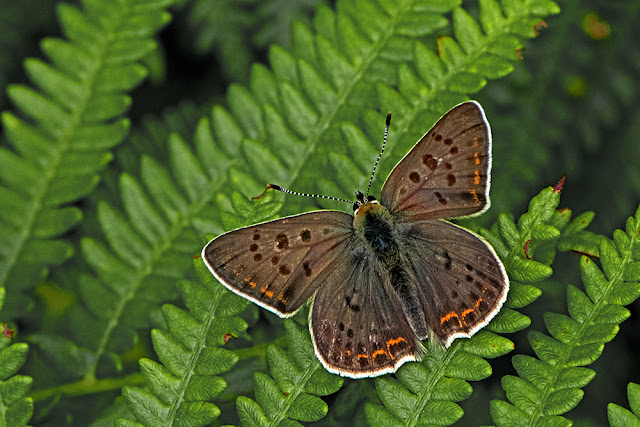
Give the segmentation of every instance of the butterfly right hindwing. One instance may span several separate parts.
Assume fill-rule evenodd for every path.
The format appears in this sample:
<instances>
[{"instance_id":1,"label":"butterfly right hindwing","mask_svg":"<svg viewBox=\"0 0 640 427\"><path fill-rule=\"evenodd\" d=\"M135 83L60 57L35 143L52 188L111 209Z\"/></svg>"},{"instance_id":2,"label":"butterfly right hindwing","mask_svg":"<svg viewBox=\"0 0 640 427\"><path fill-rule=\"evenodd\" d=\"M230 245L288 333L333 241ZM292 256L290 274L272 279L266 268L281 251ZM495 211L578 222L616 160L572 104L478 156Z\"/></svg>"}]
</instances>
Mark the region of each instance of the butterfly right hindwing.
<instances>
[{"instance_id":1,"label":"butterfly right hindwing","mask_svg":"<svg viewBox=\"0 0 640 427\"><path fill-rule=\"evenodd\" d=\"M421 302L428 329L445 345L449 346L455 338L469 337L486 324L497 314L506 299L509 286L509 279L503 266L493 249L482 239L474 233L443 220L434 220L410 224L403 224L401 229L406 269L412 278L412 285L416 291Z\"/></svg>"}]
</instances>

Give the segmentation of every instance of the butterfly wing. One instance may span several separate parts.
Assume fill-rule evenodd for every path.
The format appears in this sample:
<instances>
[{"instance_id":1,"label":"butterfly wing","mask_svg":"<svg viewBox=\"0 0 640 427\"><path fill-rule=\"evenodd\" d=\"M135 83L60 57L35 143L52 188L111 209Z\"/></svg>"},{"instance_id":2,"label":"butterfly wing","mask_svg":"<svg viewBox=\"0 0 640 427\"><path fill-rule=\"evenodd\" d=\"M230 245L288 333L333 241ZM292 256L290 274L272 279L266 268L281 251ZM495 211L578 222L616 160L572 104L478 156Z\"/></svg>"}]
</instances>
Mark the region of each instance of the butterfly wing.
<instances>
[{"instance_id":1,"label":"butterfly wing","mask_svg":"<svg viewBox=\"0 0 640 427\"><path fill-rule=\"evenodd\" d=\"M371 377L395 371L406 361L417 360L422 348L403 311L398 299L393 296L390 280L390 274L372 252L354 240L333 272L327 276L325 282L316 295L310 315L310 325L316 354L327 370L336 374L353 378Z\"/></svg>"},{"instance_id":2,"label":"butterfly wing","mask_svg":"<svg viewBox=\"0 0 640 427\"><path fill-rule=\"evenodd\" d=\"M343 257L348 243L353 237L352 225L353 217L343 212L324 210L297 215L242 228L223 234L209 242L202 251L202 258L209 269L220 282L232 291L283 317L292 316L314 293Z\"/></svg>"},{"instance_id":3,"label":"butterfly wing","mask_svg":"<svg viewBox=\"0 0 640 427\"><path fill-rule=\"evenodd\" d=\"M430 219L459 217L479 214L489 208L489 192L491 161L491 132L482 108L477 102L470 101L458 105L447 113L428 131L391 172L382 188L381 203L389 209L398 221L416 221Z\"/></svg>"},{"instance_id":4,"label":"butterfly wing","mask_svg":"<svg viewBox=\"0 0 640 427\"><path fill-rule=\"evenodd\" d=\"M502 264L494 251L488 243L474 233L443 220L435 220L403 225L402 231L404 246L404 267L410 276L422 305L427 326L444 345L448 346L458 337L469 337L488 323L499 311L506 299L509 286L508 277Z\"/></svg>"}]
</instances>

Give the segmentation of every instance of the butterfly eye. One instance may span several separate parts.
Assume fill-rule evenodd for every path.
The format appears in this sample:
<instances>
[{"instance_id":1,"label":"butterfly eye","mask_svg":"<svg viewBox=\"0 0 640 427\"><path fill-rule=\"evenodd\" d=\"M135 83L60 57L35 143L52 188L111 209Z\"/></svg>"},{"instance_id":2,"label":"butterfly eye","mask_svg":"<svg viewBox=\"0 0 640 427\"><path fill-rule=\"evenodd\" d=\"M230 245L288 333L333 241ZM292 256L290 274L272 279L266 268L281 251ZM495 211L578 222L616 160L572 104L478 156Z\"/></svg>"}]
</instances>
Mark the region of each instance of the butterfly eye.
<instances>
[{"instance_id":1,"label":"butterfly eye","mask_svg":"<svg viewBox=\"0 0 640 427\"><path fill-rule=\"evenodd\" d=\"M354 202L353 205L353 211L355 212L361 205L361 203L359 202Z\"/></svg>"},{"instance_id":2,"label":"butterfly eye","mask_svg":"<svg viewBox=\"0 0 640 427\"><path fill-rule=\"evenodd\" d=\"M372 196L368 196L367 199L368 202L376 201L377 200L376 198Z\"/></svg>"}]
</instances>

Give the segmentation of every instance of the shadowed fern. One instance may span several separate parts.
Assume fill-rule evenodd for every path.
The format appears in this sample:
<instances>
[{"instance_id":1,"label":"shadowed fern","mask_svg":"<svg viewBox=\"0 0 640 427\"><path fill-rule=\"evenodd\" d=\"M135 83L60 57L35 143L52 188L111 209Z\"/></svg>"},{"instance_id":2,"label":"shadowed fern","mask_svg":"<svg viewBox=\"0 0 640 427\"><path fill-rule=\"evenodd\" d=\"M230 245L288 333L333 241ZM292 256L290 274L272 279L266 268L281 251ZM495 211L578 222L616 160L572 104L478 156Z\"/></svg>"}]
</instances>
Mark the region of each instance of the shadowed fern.
<instances>
[{"instance_id":1,"label":"shadowed fern","mask_svg":"<svg viewBox=\"0 0 640 427\"><path fill-rule=\"evenodd\" d=\"M26 361L29 346L23 343L11 344L15 331L9 328L7 324L0 322L0 425L14 427L25 426L33 414L33 400L26 396L33 380L29 377L22 375L15 375ZM5 300L5 289L0 287L0 309L3 305Z\"/></svg>"},{"instance_id":2,"label":"shadowed fern","mask_svg":"<svg viewBox=\"0 0 640 427\"><path fill-rule=\"evenodd\" d=\"M634 217L628 218L625 231L615 230L613 240L602 239L599 245L599 254L602 270L587 255L580 258L580 268L586 293L571 284L567 290L567 301L569 316L563 314L545 313L544 320L551 337L536 331L529 331L528 339L538 358L518 354L511 359L519 376L506 375L501 381L510 403L495 399L491 404L491 414L497 426L571 426L572 422L560 416L574 408L580 401L585 393L581 390L595 377L595 371L584 367L598 359L604 348L604 344L612 340L619 331L619 325L631 315L623 306L634 302L640 294L640 207Z\"/></svg>"},{"instance_id":3,"label":"shadowed fern","mask_svg":"<svg viewBox=\"0 0 640 427\"><path fill-rule=\"evenodd\" d=\"M247 47L249 39L253 39L254 43L260 46L278 44L288 49L291 44L290 28L294 21L308 21L307 15L311 14L313 8L318 4L320 0L301 0L294 2L287 0L273 0L265 3L252 0L193 0L189 6L188 21L191 31L195 33L195 49L200 54L213 51L219 59L226 77L233 81L245 82L249 74L250 65L257 53Z\"/></svg>"},{"instance_id":4,"label":"shadowed fern","mask_svg":"<svg viewBox=\"0 0 640 427\"><path fill-rule=\"evenodd\" d=\"M44 39L41 46L51 63L29 58L25 62L25 69L37 89L22 85L9 85L8 94L20 113L4 112L2 118L5 135L12 148L0 148L0 227L4 242L0 247L0 285L7 288L7 301L3 313L8 319L24 314L33 304L22 292L34 286L45 276L49 267L61 264L73 254L73 248L68 241L59 237L82 220L82 211L76 207L66 205L89 194L99 181L99 173L112 156L109 150L122 141L128 130L129 121L122 117L132 101L127 95L146 76L146 70L136 61L156 47L151 37L169 20L166 8L170 1L123 0L106 2L86 0L83 10L62 3L58 8L60 23L67 40L51 38Z\"/></svg>"}]
</instances>

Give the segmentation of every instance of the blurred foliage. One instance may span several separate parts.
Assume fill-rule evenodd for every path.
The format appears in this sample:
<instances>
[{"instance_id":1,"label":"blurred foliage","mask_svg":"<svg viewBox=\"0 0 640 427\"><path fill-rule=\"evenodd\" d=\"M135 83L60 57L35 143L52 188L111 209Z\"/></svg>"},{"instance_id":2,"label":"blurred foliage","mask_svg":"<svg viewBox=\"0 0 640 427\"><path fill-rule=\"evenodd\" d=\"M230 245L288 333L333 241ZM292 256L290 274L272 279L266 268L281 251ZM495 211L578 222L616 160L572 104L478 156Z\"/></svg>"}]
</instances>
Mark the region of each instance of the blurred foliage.
<instances>
[{"instance_id":1,"label":"blurred foliage","mask_svg":"<svg viewBox=\"0 0 640 427\"><path fill-rule=\"evenodd\" d=\"M483 104L493 132L492 208L483 216L462 222L473 228L495 224L485 235L504 247L503 258L523 259L522 241L534 236L535 261L518 261L513 270L536 262L546 273L526 288L533 297L507 303L510 311L525 321L507 338L515 343L516 360L534 360L529 340L548 330L551 313L567 313L567 288L581 287L580 259L571 250L597 258L601 235L617 237L640 203L640 108L635 103L640 89L640 1L557 0L561 13L538 18L530 34L519 34L508 68L470 84L445 61L452 80L444 82L414 55L422 48L441 58L449 40L458 41L458 55L469 55L470 20L485 22L483 14L496 0L415 0L415 22L408 19L398 31L392 18L396 2L384 0L182 0L178 1L88 0L66 2L0 0L0 107L3 111L0 204L0 262L10 258L14 271L1 271L0 290L5 304L0 319L5 332L2 354L13 352L1 381L0 404L21 412L14 425L134 425L135 415L148 420L178 417L206 401L208 413L190 423L278 420L268 407L281 401L282 366L295 366L288 374L313 365L296 361L292 345L306 341L300 329L252 305L240 315L249 332L209 348L236 354L226 372L198 373L221 387L203 396L193 392L201 378L173 363L188 360L200 338L179 344L175 325L201 325L207 322L191 293L176 285L183 278L198 290L191 260L210 236L279 214L299 212L321 206L350 211L350 207L278 195L257 206L247 201L271 181L302 191L349 197L366 179L379 147L386 111L393 110L395 120L373 189L379 188L390 169L437 117L457 102L471 96ZM571 403L555 411L578 425L621 425L638 419L636 384L640 369L633 355L640 334L637 302L628 305L629 319L600 341L612 340L588 368L596 378L572 387ZM394 378L349 381L308 397L325 417L315 424L365 423L373 417L399 410L390 390L400 390L410 402L418 391L404 389L413 377L406 368L397 384ZM444 398L456 412L439 422L475 425L503 422L492 418L490 401L513 401L525 377L512 366L513 354L481 362L484 381L459 384L462 396ZM540 189L558 181L566 173L560 206L581 214L569 225L563 222L564 209L545 220L563 234L535 245L535 232L514 223ZM169 402L186 391L188 396L180 410L164 414ZM129 408L132 402L154 402L147 415ZM350 33L347 22L373 22L360 33ZM624 266L628 278L638 274L639 260ZM487 46L508 52L510 47L489 38ZM57 180L56 197L47 198L47 185ZM519 6L518 0L501 0L503 10ZM7 252L25 242L18 257ZM169 357L184 344L190 351ZM311 52L311 46L323 45L324 51ZM63 48L54 38L71 41ZM41 222L28 226L29 215ZM473 67L460 65L463 75Z\"/></svg>"}]
</instances>

